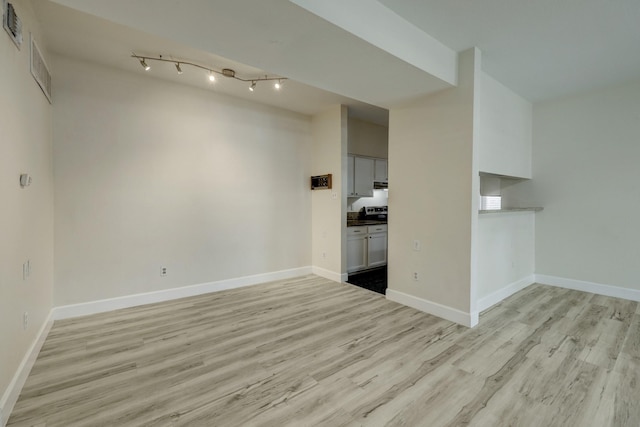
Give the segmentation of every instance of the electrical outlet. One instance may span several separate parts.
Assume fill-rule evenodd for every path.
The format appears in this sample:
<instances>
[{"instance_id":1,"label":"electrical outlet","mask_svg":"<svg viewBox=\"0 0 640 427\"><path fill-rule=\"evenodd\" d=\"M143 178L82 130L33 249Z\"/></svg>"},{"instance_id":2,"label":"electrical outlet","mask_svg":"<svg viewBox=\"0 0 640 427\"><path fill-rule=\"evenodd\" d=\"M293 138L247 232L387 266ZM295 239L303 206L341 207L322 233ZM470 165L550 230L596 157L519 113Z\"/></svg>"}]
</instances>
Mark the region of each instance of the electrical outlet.
<instances>
[{"instance_id":1,"label":"electrical outlet","mask_svg":"<svg viewBox=\"0 0 640 427\"><path fill-rule=\"evenodd\" d=\"M25 331L28 327L29 320L29 316L28 312L25 311L23 314L23 328Z\"/></svg>"},{"instance_id":2,"label":"electrical outlet","mask_svg":"<svg viewBox=\"0 0 640 427\"><path fill-rule=\"evenodd\" d=\"M413 280L415 281L419 281L419 273L417 272L413 272Z\"/></svg>"},{"instance_id":3,"label":"electrical outlet","mask_svg":"<svg viewBox=\"0 0 640 427\"><path fill-rule=\"evenodd\" d=\"M167 274L167 268L165 267L161 267L161 270L160 275L162 276L166 276Z\"/></svg>"}]
</instances>

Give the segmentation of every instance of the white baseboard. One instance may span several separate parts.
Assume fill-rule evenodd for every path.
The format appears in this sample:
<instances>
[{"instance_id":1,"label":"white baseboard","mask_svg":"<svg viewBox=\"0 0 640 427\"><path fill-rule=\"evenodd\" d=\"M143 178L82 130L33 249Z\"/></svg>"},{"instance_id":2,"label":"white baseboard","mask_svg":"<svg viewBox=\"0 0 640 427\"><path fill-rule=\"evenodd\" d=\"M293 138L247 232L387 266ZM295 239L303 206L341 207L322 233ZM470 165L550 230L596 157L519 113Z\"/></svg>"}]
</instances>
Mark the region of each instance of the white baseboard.
<instances>
[{"instance_id":1,"label":"white baseboard","mask_svg":"<svg viewBox=\"0 0 640 427\"><path fill-rule=\"evenodd\" d=\"M445 319L468 327L472 327L478 324L478 317L477 313L468 313L446 306L408 294L387 288L386 293L386 298L390 300Z\"/></svg>"},{"instance_id":2,"label":"white baseboard","mask_svg":"<svg viewBox=\"0 0 640 427\"><path fill-rule=\"evenodd\" d=\"M342 274L331 271L317 266L312 266L312 273L330 280L337 282L345 282L348 278L348 274Z\"/></svg>"},{"instance_id":3,"label":"white baseboard","mask_svg":"<svg viewBox=\"0 0 640 427\"><path fill-rule=\"evenodd\" d=\"M536 282L536 275L530 275L514 282L482 298L477 301L478 312L481 312L498 303L510 296Z\"/></svg>"},{"instance_id":4,"label":"white baseboard","mask_svg":"<svg viewBox=\"0 0 640 427\"><path fill-rule=\"evenodd\" d=\"M535 274L535 280L537 283L586 292L607 296L625 299L640 302L640 290L632 289L609 285L591 282L569 279L560 277Z\"/></svg>"},{"instance_id":5,"label":"white baseboard","mask_svg":"<svg viewBox=\"0 0 640 427\"><path fill-rule=\"evenodd\" d=\"M52 313L53 320L69 318L93 314L137 306L204 294L219 291L232 289L311 274L311 266L298 268L230 279L157 291L88 302L64 306L54 307Z\"/></svg>"},{"instance_id":6,"label":"white baseboard","mask_svg":"<svg viewBox=\"0 0 640 427\"><path fill-rule=\"evenodd\" d=\"M0 400L0 426L4 427L8 421L8 419L17 401L21 391L32 368L43 345L50 330L53 323L52 312L49 315L40 329L35 339L24 356L6 391Z\"/></svg>"}]
</instances>

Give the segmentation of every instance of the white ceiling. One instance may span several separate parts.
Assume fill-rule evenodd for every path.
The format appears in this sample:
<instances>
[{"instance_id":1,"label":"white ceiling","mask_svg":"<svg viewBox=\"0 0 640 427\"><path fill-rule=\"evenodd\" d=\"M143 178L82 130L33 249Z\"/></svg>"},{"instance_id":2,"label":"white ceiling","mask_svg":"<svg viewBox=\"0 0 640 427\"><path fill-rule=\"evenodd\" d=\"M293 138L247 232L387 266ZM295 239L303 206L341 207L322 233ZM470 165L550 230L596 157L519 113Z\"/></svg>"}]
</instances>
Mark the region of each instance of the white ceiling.
<instances>
[{"instance_id":1,"label":"white ceiling","mask_svg":"<svg viewBox=\"0 0 640 427\"><path fill-rule=\"evenodd\" d=\"M385 121L385 111L366 104L387 108L449 86L450 79L429 67L435 53L459 52L475 45L483 52L483 70L517 93L535 102L640 77L640 0L420 0L323 0L322 5L306 0L52 0L78 10L72 10L49 1L33 1L46 32L48 48L56 52L142 73L140 65L129 57L131 51L144 55L159 54L187 59L220 68L231 67L244 76L274 74L291 78L277 95L262 89L250 94L246 87L223 82L211 89L306 113L312 114L338 102L350 105L356 114L376 122ZM158 77L202 86L199 74L177 76L171 64L164 68L156 67L149 73ZM310 8L313 13L294 3Z\"/></svg>"},{"instance_id":2,"label":"white ceiling","mask_svg":"<svg viewBox=\"0 0 640 427\"><path fill-rule=\"evenodd\" d=\"M393 11L454 50L459 51L475 46L483 52L482 65L486 72L522 96L534 102L553 98L640 77L640 0L390 0L378 0Z\"/></svg>"},{"instance_id":3,"label":"white ceiling","mask_svg":"<svg viewBox=\"0 0 640 427\"><path fill-rule=\"evenodd\" d=\"M211 85L206 71L182 64L183 74L178 75L174 64L150 61L151 71L145 72L138 61L131 57L132 52L142 56L146 55L171 59L183 59L215 69L232 68L241 78L265 77L285 77L220 56L161 37L153 35L48 1L33 1L34 11L43 28L44 36L40 44L44 43L48 51L64 56L83 60L180 84L184 84L310 115L323 111L333 105L340 104L349 106L350 116L382 125L388 125L388 110L292 80L284 80L282 90L275 91L271 83L259 82L254 93L248 90L250 84L220 76ZM53 81L55 86L55 68Z\"/></svg>"}]
</instances>

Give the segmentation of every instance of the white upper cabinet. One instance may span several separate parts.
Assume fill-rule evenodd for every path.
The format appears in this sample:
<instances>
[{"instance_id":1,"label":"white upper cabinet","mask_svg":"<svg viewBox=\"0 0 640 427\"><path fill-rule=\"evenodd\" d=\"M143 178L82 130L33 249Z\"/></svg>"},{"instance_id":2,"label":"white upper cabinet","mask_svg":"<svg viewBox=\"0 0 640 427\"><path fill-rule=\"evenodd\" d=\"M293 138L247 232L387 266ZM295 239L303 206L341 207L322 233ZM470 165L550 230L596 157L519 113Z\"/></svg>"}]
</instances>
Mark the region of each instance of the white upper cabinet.
<instances>
[{"instance_id":1,"label":"white upper cabinet","mask_svg":"<svg viewBox=\"0 0 640 427\"><path fill-rule=\"evenodd\" d=\"M348 196L353 197L373 197L374 166L374 159L370 158L354 156L348 155Z\"/></svg>"},{"instance_id":2,"label":"white upper cabinet","mask_svg":"<svg viewBox=\"0 0 640 427\"><path fill-rule=\"evenodd\" d=\"M374 182L388 182L387 162L388 164L387 159L374 159Z\"/></svg>"},{"instance_id":3,"label":"white upper cabinet","mask_svg":"<svg viewBox=\"0 0 640 427\"><path fill-rule=\"evenodd\" d=\"M355 156L349 155L347 159L348 164L347 169L348 169L347 176L348 185L347 194L349 196L355 196L355 186L354 182L355 168Z\"/></svg>"}]
</instances>

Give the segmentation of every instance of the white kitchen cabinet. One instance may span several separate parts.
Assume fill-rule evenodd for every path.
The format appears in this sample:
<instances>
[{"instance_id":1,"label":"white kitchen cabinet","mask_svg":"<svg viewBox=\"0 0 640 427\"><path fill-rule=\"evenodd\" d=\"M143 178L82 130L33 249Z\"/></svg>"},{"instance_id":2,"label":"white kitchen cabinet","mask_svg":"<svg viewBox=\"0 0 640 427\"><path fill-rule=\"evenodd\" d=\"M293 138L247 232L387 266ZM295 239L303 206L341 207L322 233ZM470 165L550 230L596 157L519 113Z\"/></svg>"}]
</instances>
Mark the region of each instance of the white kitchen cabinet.
<instances>
[{"instance_id":1,"label":"white kitchen cabinet","mask_svg":"<svg viewBox=\"0 0 640 427\"><path fill-rule=\"evenodd\" d=\"M375 166L374 159L372 158L349 155L347 162L347 175L348 187L347 191L348 197L372 197L373 195L374 170Z\"/></svg>"},{"instance_id":2,"label":"white kitchen cabinet","mask_svg":"<svg viewBox=\"0 0 640 427\"><path fill-rule=\"evenodd\" d=\"M355 196L354 176L355 172L355 157L349 154L348 159L348 165L347 180L348 184L347 195L350 196Z\"/></svg>"},{"instance_id":3,"label":"white kitchen cabinet","mask_svg":"<svg viewBox=\"0 0 640 427\"><path fill-rule=\"evenodd\" d=\"M354 196L361 197L373 197L374 161L372 158L359 157L355 156L354 159Z\"/></svg>"},{"instance_id":4,"label":"white kitchen cabinet","mask_svg":"<svg viewBox=\"0 0 640 427\"><path fill-rule=\"evenodd\" d=\"M370 268L382 266L386 265L387 261L387 225L382 225L380 226L369 226L368 234L367 261L367 267Z\"/></svg>"},{"instance_id":5,"label":"white kitchen cabinet","mask_svg":"<svg viewBox=\"0 0 640 427\"><path fill-rule=\"evenodd\" d=\"M388 164L387 159L374 159L374 182L388 182L388 173L387 168Z\"/></svg>"},{"instance_id":6,"label":"white kitchen cabinet","mask_svg":"<svg viewBox=\"0 0 640 427\"><path fill-rule=\"evenodd\" d=\"M373 226L347 227L347 272L350 273L371 268L383 266L387 264L387 224Z\"/></svg>"},{"instance_id":7,"label":"white kitchen cabinet","mask_svg":"<svg viewBox=\"0 0 640 427\"><path fill-rule=\"evenodd\" d=\"M367 267L367 257L368 237L367 226L363 226L361 227L349 227L347 230L347 271L348 273L364 269Z\"/></svg>"}]
</instances>

